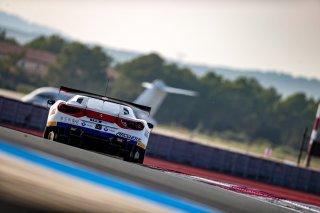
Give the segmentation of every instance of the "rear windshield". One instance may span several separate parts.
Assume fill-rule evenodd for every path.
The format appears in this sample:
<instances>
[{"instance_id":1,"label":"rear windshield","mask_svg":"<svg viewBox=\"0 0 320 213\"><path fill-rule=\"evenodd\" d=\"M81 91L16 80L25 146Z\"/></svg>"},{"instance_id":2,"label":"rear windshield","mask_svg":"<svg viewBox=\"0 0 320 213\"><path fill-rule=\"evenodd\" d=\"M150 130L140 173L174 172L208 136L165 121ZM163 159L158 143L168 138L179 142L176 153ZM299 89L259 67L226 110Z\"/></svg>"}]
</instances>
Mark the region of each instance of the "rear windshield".
<instances>
[{"instance_id":1,"label":"rear windshield","mask_svg":"<svg viewBox=\"0 0 320 213\"><path fill-rule=\"evenodd\" d=\"M91 98L88 100L87 107L87 108L99 111L105 113L109 114L118 115L120 111L120 105L118 104L113 103L106 101Z\"/></svg>"}]
</instances>

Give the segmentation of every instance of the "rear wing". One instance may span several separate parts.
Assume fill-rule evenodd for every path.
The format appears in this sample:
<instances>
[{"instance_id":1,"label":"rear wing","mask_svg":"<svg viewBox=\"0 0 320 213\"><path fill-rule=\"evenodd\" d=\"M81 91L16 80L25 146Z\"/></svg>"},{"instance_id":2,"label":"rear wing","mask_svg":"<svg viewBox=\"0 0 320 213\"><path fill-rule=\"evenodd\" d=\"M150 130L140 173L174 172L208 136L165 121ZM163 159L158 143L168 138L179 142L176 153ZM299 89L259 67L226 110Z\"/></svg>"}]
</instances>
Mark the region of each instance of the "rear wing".
<instances>
[{"instance_id":1,"label":"rear wing","mask_svg":"<svg viewBox=\"0 0 320 213\"><path fill-rule=\"evenodd\" d=\"M121 104L131 107L150 113L151 109L151 107L146 106L137 104L130 102L114 98L110 97L103 96L101 95L88 92L75 89L63 86L61 86L59 91L59 95L61 91L68 93L83 95L94 98L106 101L109 101L114 103Z\"/></svg>"}]
</instances>

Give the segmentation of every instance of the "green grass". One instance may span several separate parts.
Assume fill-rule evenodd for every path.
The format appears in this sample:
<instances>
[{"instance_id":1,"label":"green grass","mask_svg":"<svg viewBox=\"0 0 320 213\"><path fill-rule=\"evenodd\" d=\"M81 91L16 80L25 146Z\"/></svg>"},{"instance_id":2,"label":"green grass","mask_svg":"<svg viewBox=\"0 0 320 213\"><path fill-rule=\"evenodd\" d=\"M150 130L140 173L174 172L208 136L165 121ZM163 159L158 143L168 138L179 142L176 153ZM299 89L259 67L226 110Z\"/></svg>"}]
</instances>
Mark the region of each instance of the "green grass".
<instances>
[{"instance_id":1,"label":"green grass","mask_svg":"<svg viewBox=\"0 0 320 213\"><path fill-rule=\"evenodd\" d=\"M190 140L194 142L216 147L227 150L240 153L247 154L258 157L269 159L274 161L281 162L292 165L296 165L299 152L299 150L295 150L289 147L284 146L272 147L269 141L262 140L252 141L246 140L245 142L245 137L240 137L239 136L240 140L228 139L223 135L210 135L201 133L193 132L187 129L174 126L159 125L155 127L154 132L167 135L179 138ZM311 164L311 168L316 170L320 169L320 158L312 158ZM273 147L272 148L272 156L268 157L264 156L264 149ZM304 165L305 153L303 153L300 164L301 168Z\"/></svg>"}]
</instances>

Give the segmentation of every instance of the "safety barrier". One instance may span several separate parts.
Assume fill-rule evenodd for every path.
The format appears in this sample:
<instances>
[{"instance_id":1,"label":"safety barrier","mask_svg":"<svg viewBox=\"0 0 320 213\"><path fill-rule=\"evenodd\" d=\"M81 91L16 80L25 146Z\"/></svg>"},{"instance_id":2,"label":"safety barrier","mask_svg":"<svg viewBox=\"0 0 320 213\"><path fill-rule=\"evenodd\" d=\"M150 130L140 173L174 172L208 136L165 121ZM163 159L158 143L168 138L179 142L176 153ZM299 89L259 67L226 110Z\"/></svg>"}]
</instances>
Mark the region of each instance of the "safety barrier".
<instances>
[{"instance_id":1,"label":"safety barrier","mask_svg":"<svg viewBox=\"0 0 320 213\"><path fill-rule=\"evenodd\" d=\"M157 134L152 134L148 146L147 154L150 156L165 159L172 162L184 164L203 169L219 172L244 178L267 183L297 190L316 194L320 194L320 181L320 173L318 172L285 164L243 154L224 150L195 143L188 141Z\"/></svg>"},{"instance_id":2,"label":"safety barrier","mask_svg":"<svg viewBox=\"0 0 320 213\"><path fill-rule=\"evenodd\" d=\"M320 194L320 173L315 171L305 169L247 155L224 150L195 143L189 141L166 136L158 134L151 134L146 155L163 159L170 161L208 170L214 171L258 181L306 192ZM2 97L0 97L0 124L13 125L19 127L42 132L44 129L49 109Z\"/></svg>"},{"instance_id":3,"label":"safety barrier","mask_svg":"<svg viewBox=\"0 0 320 213\"><path fill-rule=\"evenodd\" d=\"M19 127L27 128L32 130L43 131L45 126L48 114L48 109L43 107L37 106L31 104L20 102L20 101L2 97L0 97L0 122L3 124L13 125Z\"/></svg>"}]
</instances>

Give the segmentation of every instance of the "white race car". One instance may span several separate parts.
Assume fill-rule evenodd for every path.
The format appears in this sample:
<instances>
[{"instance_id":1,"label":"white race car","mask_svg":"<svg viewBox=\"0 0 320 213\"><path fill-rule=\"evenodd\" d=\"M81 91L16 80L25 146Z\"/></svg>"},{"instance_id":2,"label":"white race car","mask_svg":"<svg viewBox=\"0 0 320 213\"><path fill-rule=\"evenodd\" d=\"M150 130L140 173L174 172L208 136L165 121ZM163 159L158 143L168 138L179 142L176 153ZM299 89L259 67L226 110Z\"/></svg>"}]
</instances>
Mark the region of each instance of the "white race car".
<instances>
[{"instance_id":1,"label":"white race car","mask_svg":"<svg viewBox=\"0 0 320 213\"><path fill-rule=\"evenodd\" d=\"M121 156L124 160L143 164L145 152L147 146L150 133L153 125L142 119L137 119L132 108L150 113L151 108L121 100L102 96L65 87L60 87L60 91L77 94L68 101L56 100L48 100L48 104L51 105L48 116L47 124L43 136L47 139L60 142L79 147L105 153Z\"/></svg>"}]
</instances>

